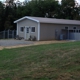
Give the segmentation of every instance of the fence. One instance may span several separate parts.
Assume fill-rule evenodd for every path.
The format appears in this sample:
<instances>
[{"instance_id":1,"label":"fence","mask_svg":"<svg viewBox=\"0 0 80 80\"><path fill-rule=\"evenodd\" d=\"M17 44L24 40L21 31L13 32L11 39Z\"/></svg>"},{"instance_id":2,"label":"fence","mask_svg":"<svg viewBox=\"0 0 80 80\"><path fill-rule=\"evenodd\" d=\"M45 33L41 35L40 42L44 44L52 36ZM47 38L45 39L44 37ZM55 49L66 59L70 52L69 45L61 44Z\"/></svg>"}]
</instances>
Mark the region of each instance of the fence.
<instances>
[{"instance_id":1,"label":"fence","mask_svg":"<svg viewBox=\"0 0 80 80\"><path fill-rule=\"evenodd\" d=\"M15 38L16 36L16 30L3 30L5 31L1 31L0 34L0 39L6 39Z\"/></svg>"}]
</instances>

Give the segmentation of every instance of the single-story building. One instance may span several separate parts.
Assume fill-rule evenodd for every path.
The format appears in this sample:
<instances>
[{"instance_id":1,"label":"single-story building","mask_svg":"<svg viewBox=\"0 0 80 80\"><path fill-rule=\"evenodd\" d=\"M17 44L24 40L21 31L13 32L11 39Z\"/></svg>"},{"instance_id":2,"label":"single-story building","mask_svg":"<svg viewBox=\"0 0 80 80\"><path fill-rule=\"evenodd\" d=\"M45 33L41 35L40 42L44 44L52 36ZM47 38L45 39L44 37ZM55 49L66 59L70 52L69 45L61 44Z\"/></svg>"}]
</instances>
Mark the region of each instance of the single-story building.
<instances>
[{"instance_id":1,"label":"single-story building","mask_svg":"<svg viewBox=\"0 0 80 80\"><path fill-rule=\"evenodd\" d=\"M16 23L17 23L17 35L19 35L19 36L24 38L25 39L27 40L32 36L37 38L35 39L39 41L40 40L53 40L58 39L56 40L62 39L66 40L67 39L76 40L80 40L80 21L76 20L68 20L62 19L48 18L34 17L26 16L24 17L19 19L13 22Z\"/></svg>"}]
</instances>

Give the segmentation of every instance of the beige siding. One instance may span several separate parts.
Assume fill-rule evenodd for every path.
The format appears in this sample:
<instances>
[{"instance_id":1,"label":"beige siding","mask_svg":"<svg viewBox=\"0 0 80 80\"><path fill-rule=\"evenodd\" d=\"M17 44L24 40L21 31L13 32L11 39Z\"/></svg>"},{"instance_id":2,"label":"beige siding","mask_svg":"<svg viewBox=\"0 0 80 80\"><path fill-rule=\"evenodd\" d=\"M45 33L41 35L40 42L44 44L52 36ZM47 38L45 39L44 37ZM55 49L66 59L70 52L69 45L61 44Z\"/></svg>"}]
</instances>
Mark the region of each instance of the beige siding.
<instances>
[{"instance_id":1,"label":"beige siding","mask_svg":"<svg viewBox=\"0 0 80 80\"><path fill-rule=\"evenodd\" d=\"M61 30L64 29L66 28L64 27L69 27L69 29L73 29L73 27L77 27L77 29L80 29L80 26L74 25L65 25L61 24L63 25L59 24L51 24L45 23L41 23L40 26L40 40L52 40L56 38L55 33L56 29L57 31L57 38L59 39L60 38Z\"/></svg>"},{"instance_id":2,"label":"beige siding","mask_svg":"<svg viewBox=\"0 0 80 80\"><path fill-rule=\"evenodd\" d=\"M31 27L35 27L35 32L34 33L30 32L30 35L35 36L36 36L37 39L38 35L38 23L34 21L27 19L23 19L25 20L20 20L22 21L18 22L18 33L20 37L24 37L25 36L25 32L21 32L20 29L20 27L25 27L26 26Z\"/></svg>"}]
</instances>

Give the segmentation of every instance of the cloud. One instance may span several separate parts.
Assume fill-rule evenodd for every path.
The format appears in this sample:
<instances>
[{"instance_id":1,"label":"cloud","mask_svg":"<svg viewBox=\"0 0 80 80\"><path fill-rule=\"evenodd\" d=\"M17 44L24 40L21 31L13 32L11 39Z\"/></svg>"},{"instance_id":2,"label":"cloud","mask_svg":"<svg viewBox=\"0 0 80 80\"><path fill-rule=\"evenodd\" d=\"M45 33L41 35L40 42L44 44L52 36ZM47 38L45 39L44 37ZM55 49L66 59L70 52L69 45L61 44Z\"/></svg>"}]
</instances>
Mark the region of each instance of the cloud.
<instances>
[{"instance_id":1,"label":"cloud","mask_svg":"<svg viewBox=\"0 0 80 80\"><path fill-rule=\"evenodd\" d=\"M77 1L80 5L80 0L78 0Z\"/></svg>"},{"instance_id":2,"label":"cloud","mask_svg":"<svg viewBox=\"0 0 80 80\"><path fill-rule=\"evenodd\" d=\"M80 5L80 0L76 0L77 1ZM26 0L20 0L21 2ZM1 1L7 1L5 0L0 0ZM62 0L58 0L60 1Z\"/></svg>"},{"instance_id":3,"label":"cloud","mask_svg":"<svg viewBox=\"0 0 80 80\"><path fill-rule=\"evenodd\" d=\"M77 1L78 4L80 4L80 0L74 0ZM60 1L62 0L57 0Z\"/></svg>"}]
</instances>

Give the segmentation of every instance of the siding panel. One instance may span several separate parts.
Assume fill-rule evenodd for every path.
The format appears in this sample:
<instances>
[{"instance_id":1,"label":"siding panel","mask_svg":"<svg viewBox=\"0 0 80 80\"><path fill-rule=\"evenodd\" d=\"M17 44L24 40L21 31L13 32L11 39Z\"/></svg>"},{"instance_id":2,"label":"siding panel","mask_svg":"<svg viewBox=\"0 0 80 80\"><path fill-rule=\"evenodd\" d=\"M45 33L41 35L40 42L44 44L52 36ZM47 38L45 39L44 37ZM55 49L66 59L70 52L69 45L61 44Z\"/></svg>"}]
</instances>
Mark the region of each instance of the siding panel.
<instances>
[{"instance_id":1,"label":"siding panel","mask_svg":"<svg viewBox=\"0 0 80 80\"><path fill-rule=\"evenodd\" d=\"M77 27L77 29L80 29L80 26L76 25L69 25L65 24L67 25L63 24L65 25L61 24L63 25L59 24L53 24L43 23L39 24L41 25L40 30L40 40L55 40L56 38L56 30L57 32L57 39L60 39L60 35L63 33L61 33L62 29L65 29L65 27L70 27L68 28L72 30L74 28L72 27Z\"/></svg>"}]
</instances>

